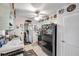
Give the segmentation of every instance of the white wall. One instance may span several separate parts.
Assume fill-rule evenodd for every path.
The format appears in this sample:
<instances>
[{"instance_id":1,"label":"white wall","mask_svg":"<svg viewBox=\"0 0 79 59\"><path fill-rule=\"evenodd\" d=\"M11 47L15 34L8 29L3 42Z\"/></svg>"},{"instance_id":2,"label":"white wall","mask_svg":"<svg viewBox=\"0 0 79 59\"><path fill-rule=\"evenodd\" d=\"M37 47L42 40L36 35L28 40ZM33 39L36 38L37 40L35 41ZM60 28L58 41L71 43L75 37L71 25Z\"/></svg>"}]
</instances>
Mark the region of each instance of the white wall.
<instances>
[{"instance_id":1,"label":"white wall","mask_svg":"<svg viewBox=\"0 0 79 59\"><path fill-rule=\"evenodd\" d=\"M79 4L76 4L77 6L76 10L75 10L71 12L66 12L66 9L65 12L63 15L59 15L58 19L57 20L58 27L57 28L57 55L66 56L79 56L79 35L78 37L79 33ZM66 5L65 8L67 7ZM65 42L62 42L63 41Z\"/></svg>"}]
</instances>

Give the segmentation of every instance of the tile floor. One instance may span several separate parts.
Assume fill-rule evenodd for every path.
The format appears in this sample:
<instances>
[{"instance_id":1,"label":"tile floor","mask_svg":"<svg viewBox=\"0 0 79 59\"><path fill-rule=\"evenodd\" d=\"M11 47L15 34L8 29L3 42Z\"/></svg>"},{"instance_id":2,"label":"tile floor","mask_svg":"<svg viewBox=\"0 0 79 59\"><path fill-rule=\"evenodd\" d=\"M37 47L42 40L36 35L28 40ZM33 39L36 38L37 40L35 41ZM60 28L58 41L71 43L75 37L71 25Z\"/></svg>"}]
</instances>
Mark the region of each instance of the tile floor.
<instances>
[{"instance_id":1,"label":"tile floor","mask_svg":"<svg viewBox=\"0 0 79 59\"><path fill-rule=\"evenodd\" d=\"M25 45L24 50L27 51L33 49L35 53L39 56L48 56L41 48L37 43L32 43L34 44Z\"/></svg>"}]
</instances>

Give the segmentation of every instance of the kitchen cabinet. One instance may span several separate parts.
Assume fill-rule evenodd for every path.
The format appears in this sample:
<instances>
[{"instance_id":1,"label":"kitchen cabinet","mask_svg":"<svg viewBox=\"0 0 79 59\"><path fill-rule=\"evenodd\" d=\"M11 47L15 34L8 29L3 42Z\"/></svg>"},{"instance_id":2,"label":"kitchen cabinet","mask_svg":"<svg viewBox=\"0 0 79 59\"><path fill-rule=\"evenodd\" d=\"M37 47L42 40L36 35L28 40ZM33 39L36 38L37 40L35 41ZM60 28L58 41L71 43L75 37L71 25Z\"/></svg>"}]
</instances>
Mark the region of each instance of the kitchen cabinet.
<instances>
[{"instance_id":1,"label":"kitchen cabinet","mask_svg":"<svg viewBox=\"0 0 79 59\"><path fill-rule=\"evenodd\" d=\"M9 30L10 28L9 23L12 23L14 28L14 21L15 17L14 16L14 12L11 6L11 4L6 3L4 4L0 4L0 30Z\"/></svg>"}]
</instances>

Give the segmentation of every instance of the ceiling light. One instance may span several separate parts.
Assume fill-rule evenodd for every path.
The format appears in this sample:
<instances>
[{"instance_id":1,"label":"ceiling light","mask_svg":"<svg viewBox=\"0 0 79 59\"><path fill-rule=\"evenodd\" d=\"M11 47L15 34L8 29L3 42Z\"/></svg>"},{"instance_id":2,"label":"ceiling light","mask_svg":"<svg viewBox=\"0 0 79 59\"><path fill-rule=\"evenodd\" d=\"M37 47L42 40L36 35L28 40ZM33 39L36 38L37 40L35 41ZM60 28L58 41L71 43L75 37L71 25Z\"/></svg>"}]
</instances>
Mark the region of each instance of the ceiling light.
<instances>
[{"instance_id":1,"label":"ceiling light","mask_svg":"<svg viewBox=\"0 0 79 59\"><path fill-rule=\"evenodd\" d=\"M40 15L39 17L35 17L34 20L39 21L41 19Z\"/></svg>"},{"instance_id":2,"label":"ceiling light","mask_svg":"<svg viewBox=\"0 0 79 59\"><path fill-rule=\"evenodd\" d=\"M39 17L35 17L34 19L38 21L40 20Z\"/></svg>"},{"instance_id":3,"label":"ceiling light","mask_svg":"<svg viewBox=\"0 0 79 59\"><path fill-rule=\"evenodd\" d=\"M46 11L42 11L39 13L46 14L48 13Z\"/></svg>"}]
</instances>

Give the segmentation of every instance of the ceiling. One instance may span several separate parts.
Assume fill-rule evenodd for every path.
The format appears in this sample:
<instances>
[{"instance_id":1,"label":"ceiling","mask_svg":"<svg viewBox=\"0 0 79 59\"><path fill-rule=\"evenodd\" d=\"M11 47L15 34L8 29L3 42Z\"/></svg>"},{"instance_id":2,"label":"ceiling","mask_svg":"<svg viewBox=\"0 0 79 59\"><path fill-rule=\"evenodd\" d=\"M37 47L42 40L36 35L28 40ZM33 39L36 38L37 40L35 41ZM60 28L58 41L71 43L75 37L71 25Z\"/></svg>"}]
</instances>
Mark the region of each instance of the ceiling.
<instances>
[{"instance_id":1,"label":"ceiling","mask_svg":"<svg viewBox=\"0 0 79 59\"><path fill-rule=\"evenodd\" d=\"M34 17L35 13L37 10L41 12L40 13L51 15L51 14L55 14L57 11L59 9L65 6L66 5L68 4L66 3L17 3L13 4L15 5L16 12L16 16L21 16L30 18Z\"/></svg>"}]
</instances>

